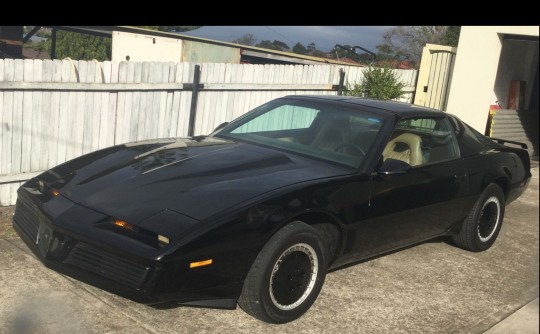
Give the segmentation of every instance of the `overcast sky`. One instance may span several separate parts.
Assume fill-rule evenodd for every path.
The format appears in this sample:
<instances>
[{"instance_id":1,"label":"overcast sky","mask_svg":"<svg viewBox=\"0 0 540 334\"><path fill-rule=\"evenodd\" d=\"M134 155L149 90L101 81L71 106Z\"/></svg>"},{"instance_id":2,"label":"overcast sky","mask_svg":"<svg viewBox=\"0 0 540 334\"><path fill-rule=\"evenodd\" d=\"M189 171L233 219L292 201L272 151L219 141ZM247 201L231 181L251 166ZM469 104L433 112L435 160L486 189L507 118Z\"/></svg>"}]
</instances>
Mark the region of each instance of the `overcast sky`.
<instances>
[{"instance_id":1,"label":"overcast sky","mask_svg":"<svg viewBox=\"0 0 540 334\"><path fill-rule=\"evenodd\" d=\"M391 27L385 26L204 26L200 28L192 31L181 33L187 35L229 42L246 34L253 34L258 43L263 40L279 40L286 43L291 49L298 41L305 46L311 42L315 43L317 49L327 52L334 48L336 44L356 46L360 46L369 50L376 52L375 46L382 43L382 34Z\"/></svg>"}]
</instances>

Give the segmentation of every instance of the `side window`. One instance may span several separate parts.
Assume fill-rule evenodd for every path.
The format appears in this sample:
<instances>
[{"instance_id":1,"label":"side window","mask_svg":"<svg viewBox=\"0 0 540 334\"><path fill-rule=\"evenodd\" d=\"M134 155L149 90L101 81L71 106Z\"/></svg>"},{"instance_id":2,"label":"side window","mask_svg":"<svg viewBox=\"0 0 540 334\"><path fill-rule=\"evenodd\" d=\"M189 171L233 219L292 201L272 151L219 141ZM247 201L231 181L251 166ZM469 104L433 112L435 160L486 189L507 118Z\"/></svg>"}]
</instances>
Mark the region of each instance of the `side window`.
<instances>
[{"instance_id":1,"label":"side window","mask_svg":"<svg viewBox=\"0 0 540 334\"><path fill-rule=\"evenodd\" d=\"M416 119L407 119L400 121L397 125L391 140L390 140L383 153L383 158L391 158L401 160L406 162L413 166L418 166L441 162L455 159L459 157L459 149L451 126L449 122L446 118L420 118Z\"/></svg>"},{"instance_id":2,"label":"side window","mask_svg":"<svg viewBox=\"0 0 540 334\"><path fill-rule=\"evenodd\" d=\"M453 129L447 118L438 119L434 129L429 136L426 137L426 141L422 148L425 150L425 156L426 160L425 163L433 163L451 160L459 158L459 149Z\"/></svg>"}]
</instances>

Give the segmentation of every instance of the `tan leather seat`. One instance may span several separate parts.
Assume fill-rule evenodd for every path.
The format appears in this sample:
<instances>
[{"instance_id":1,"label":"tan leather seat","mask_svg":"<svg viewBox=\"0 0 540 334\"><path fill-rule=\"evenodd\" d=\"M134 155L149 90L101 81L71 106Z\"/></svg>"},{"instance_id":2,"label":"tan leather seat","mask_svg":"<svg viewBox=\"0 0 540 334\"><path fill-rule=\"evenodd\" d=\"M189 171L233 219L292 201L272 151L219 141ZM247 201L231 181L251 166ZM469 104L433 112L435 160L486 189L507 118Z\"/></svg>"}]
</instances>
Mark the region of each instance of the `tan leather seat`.
<instances>
[{"instance_id":1,"label":"tan leather seat","mask_svg":"<svg viewBox=\"0 0 540 334\"><path fill-rule=\"evenodd\" d=\"M403 161L413 166L422 164L421 138L417 135L409 133L404 133L389 141L383 152L383 156L384 160L389 158Z\"/></svg>"}]
</instances>

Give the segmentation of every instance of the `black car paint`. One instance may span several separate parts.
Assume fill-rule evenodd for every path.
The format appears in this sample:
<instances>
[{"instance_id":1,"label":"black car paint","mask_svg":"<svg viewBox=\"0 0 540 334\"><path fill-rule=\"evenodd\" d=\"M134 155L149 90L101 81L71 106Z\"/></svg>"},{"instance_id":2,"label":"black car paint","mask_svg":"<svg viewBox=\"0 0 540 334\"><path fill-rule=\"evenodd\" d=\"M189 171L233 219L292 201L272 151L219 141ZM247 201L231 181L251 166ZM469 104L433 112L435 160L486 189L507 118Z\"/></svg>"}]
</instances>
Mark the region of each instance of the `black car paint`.
<instances>
[{"instance_id":1,"label":"black car paint","mask_svg":"<svg viewBox=\"0 0 540 334\"><path fill-rule=\"evenodd\" d=\"M312 164L310 160L273 150L246 144L213 139L206 139L193 146L170 149L139 158L134 153L127 157L129 163L111 164L116 160L114 154L107 157L108 163L96 167L94 161L78 170L76 176L61 189L62 195L74 202L110 215L116 215L133 224L143 224L143 220L151 213L156 213L165 207L200 221L218 213L229 207L252 197L289 184L352 172L344 168ZM144 207L133 207L131 203L145 203ZM95 171L103 168L107 170L96 175ZM196 197L204 200L192 201ZM177 234L170 237L178 238Z\"/></svg>"},{"instance_id":2,"label":"black car paint","mask_svg":"<svg viewBox=\"0 0 540 334\"><path fill-rule=\"evenodd\" d=\"M461 152L461 158L442 163L415 167L405 173L385 176L378 173L381 153L398 119L421 116L448 117L442 113L403 104L338 97L288 97L293 99L367 109L390 120L360 168L355 169L257 145L220 139L219 131L209 138L159 140L115 146L80 157L57 167L25 183L18 191L20 201L27 201L55 235L44 253L16 223L15 228L29 247L47 266L97 286L141 302L152 303L175 301L182 303L230 308L235 307L245 277L253 261L268 239L286 223L297 219L313 223L330 222L339 226L341 232L340 249L331 269L453 232L467 214L484 188L491 182L498 183L505 192L508 202L518 197L526 188L530 177L528 157L520 150L494 143L488 145L479 141L465 124L450 115ZM131 288L93 272L65 264L67 255L79 242L148 268L143 284ZM171 237L171 243L162 247L152 247L123 234L99 227L111 217L122 219L140 228ZM189 262L213 258L213 265L190 270ZM37 180L43 180L50 193L36 194ZM59 196L50 195L52 189L60 192Z\"/></svg>"}]
</instances>

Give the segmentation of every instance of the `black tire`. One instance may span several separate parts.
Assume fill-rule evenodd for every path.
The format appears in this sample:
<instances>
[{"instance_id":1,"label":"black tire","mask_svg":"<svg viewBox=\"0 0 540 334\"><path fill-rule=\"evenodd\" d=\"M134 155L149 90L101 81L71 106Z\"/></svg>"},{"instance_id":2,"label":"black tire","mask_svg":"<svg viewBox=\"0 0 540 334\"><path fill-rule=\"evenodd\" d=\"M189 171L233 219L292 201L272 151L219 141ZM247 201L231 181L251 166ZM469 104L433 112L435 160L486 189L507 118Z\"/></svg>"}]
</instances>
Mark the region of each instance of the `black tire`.
<instances>
[{"instance_id":1,"label":"black tire","mask_svg":"<svg viewBox=\"0 0 540 334\"><path fill-rule=\"evenodd\" d=\"M300 221L294 221L281 229L268 241L255 260L246 278L238 303L245 312L262 321L270 323L285 323L297 319L309 309L316 299L323 285L326 276L328 256L324 243L316 229Z\"/></svg>"},{"instance_id":2,"label":"black tire","mask_svg":"<svg viewBox=\"0 0 540 334\"><path fill-rule=\"evenodd\" d=\"M477 252L486 250L492 246L498 235L503 222L505 210L505 198L502 190L497 184L490 184L484 191L473 207L471 211L463 223L460 233L453 237L454 242L460 247L467 250Z\"/></svg>"},{"instance_id":3,"label":"black tire","mask_svg":"<svg viewBox=\"0 0 540 334\"><path fill-rule=\"evenodd\" d=\"M325 246L325 249L327 253L327 266L329 267L333 262L336 258L338 254L340 242L340 233L339 228L335 225L327 223L312 225L318 232Z\"/></svg>"}]
</instances>

